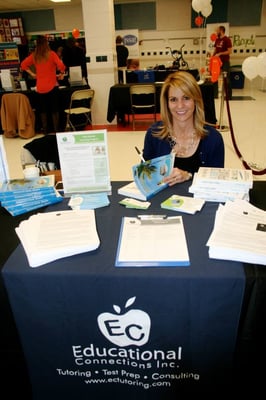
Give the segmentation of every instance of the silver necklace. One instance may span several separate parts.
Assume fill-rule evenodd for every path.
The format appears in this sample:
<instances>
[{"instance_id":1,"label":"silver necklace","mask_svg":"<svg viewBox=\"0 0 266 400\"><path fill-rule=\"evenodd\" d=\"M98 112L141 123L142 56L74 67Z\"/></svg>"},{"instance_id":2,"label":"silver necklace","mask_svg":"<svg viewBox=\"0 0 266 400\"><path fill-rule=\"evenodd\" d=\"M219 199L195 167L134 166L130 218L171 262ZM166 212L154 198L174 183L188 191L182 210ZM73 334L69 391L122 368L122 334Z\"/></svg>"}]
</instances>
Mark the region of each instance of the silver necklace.
<instances>
[{"instance_id":1,"label":"silver necklace","mask_svg":"<svg viewBox=\"0 0 266 400\"><path fill-rule=\"evenodd\" d=\"M183 157L187 155L193 147L195 143L195 131L192 132L192 133L190 142L186 145L183 145L176 140L178 139L174 136L169 135L169 143L171 147L171 149L175 148L176 157L177 156Z\"/></svg>"}]
</instances>

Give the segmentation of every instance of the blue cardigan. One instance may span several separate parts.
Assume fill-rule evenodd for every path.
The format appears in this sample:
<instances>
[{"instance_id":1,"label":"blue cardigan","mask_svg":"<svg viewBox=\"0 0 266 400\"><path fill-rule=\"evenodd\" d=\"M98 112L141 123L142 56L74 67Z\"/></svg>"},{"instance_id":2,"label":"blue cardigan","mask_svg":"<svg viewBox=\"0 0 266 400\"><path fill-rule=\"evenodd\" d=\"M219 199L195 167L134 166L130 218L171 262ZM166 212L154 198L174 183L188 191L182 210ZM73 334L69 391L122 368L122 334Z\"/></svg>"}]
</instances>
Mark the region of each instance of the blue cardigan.
<instances>
[{"instance_id":1,"label":"blue cardigan","mask_svg":"<svg viewBox=\"0 0 266 400\"><path fill-rule=\"evenodd\" d=\"M217 167L224 168L224 154L225 152L223 139L221 133L211 126L206 125L205 128L208 132L207 136L202 139L199 144L198 151L200 163L200 166L207 167ZM158 121L150 127L147 131L144 139L144 143L143 156L145 160L149 160L160 156L168 154L171 152L171 148L170 144L168 140L163 140L152 135L152 131L156 131L157 126L162 126L162 121Z\"/></svg>"}]
</instances>

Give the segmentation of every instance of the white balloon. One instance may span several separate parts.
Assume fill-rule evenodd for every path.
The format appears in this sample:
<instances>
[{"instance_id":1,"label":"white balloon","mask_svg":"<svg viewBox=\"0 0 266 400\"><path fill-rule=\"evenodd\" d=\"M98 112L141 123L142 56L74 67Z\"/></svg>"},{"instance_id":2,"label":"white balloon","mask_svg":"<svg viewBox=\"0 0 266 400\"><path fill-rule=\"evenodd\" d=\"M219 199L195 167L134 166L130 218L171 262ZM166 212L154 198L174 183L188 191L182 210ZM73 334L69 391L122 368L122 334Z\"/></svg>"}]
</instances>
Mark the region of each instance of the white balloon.
<instances>
[{"instance_id":1,"label":"white balloon","mask_svg":"<svg viewBox=\"0 0 266 400\"><path fill-rule=\"evenodd\" d=\"M201 0L192 0L192 7L194 11L199 13L201 10Z\"/></svg>"},{"instance_id":2,"label":"white balloon","mask_svg":"<svg viewBox=\"0 0 266 400\"><path fill-rule=\"evenodd\" d=\"M258 58L254 56L250 56L243 61L242 66L242 71L247 78L251 80L258 76Z\"/></svg>"},{"instance_id":3,"label":"white balloon","mask_svg":"<svg viewBox=\"0 0 266 400\"><path fill-rule=\"evenodd\" d=\"M257 68L258 74L261 78L266 78L266 63L263 63L263 62L262 58L258 58L258 64Z\"/></svg>"},{"instance_id":4,"label":"white balloon","mask_svg":"<svg viewBox=\"0 0 266 400\"><path fill-rule=\"evenodd\" d=\"M261 60L264 65L266 65L266 52L263 52L261 53L256 57Z\"/></svg>"},{"instance_id":5,"label":"white balloon","mask_svg":"<svg viewBox=\"0 0 266 400\"><path fill-rule=\"evenodd\" d=\"M205 8L202 8L201 12L203 16L207 18L210 14L211 15L213 8L211 4L210 4L206 6L203 7Z\"/></svg>"},{"instance_id":6,"label":"white balloon","mask_svg":"<svg viewBox=\"0 0 266 400\"><path fill-rule=\"evenodd\" d=\"M209 6L210 4L211 6L211 0L201 0L201 5L202 9Z\"/></svg>"}]
</instances>

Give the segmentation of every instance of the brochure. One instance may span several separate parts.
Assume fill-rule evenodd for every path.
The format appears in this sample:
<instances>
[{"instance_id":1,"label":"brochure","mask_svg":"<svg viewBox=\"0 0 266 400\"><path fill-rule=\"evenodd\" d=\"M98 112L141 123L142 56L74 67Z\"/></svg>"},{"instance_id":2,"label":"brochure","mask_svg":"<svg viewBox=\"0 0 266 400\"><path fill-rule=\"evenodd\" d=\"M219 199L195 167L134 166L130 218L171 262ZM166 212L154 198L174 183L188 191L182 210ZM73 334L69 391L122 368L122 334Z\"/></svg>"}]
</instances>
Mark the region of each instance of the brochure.
<instances>
[{"instance_id":1,"label":"brochure","mask_svg":"<svg viewBox=\"0 0 266 400\"><path fill-rule=\"evenodd\" d=\"M23 214L43 207L61 202L63 201L63 197L58 194L55 193L54 196L44 197L42 199L34 200L29 202L21 203L16 203L10 204L5 203L0 204L13 216L15 216Z\"/></svg>"},{"instance_id":2,"label":"brochure","mask_svg":"<svg viewBox=\"0 0 266 400\"><path fill-rule=\"evenodd\" d=\"M136 165L132 166L134 180L137 187L144 196L145 201L149 199L159 192L166 188L168 184L163 182L163 178L167 176L171 173L174 163L175 153L170 153L167 155L161 156L141 163Z\"/></svg>"},{"instance_id":3,"label":"brochure","mask_svg":"<svg viewBox=\"0 0 266 400\"><path fill-rule=\"evenodd\" d=\"M111 188L107 139L107 129L102 130L81 131L56 133L64 192L65 197L71 197L72 194L104 192L111 194Z\"/></svg>"},{"instance_id":4,"label":"brochure","mask_svg":"<svg viewBox=\"0 0 266 400\"><path fill-rule=\"evenodd\" d=\"M146 195L145 195L139 190L134 181L131 182L125 185L118 189L118 194L128 197L133 198L139 200L145 201L146 199Z\"/></svg>"},{"instance_id":5,"label":"brochure","mask_svg":"<svg viewBox=\"0 0 266 400\"><path fill-rule=\"evenodd\" d=\"M76 194L72 195L68 203L68 204L72 209L73 210L94 209L104 207L109 205L110 203L107 193L102 192L100 193Z\"/></svg>"},{"instance_id":6,"label":"brochure","mask_svg":"<svg viewBox=\"0 0 266 400\"><path fill-rule=\"evenodd\" d=\"M196 212L201 210L205 202L205 200L195 198L186 196L174 195L171 196L161 203L161 208L170 210L174 211L178 211L190 214L195 214Z\"/></svg>"},{"instance_id":7,"label":"brochure","mask_svg":"<svg viewBox=\"0 0 266 400\"><path fill-rule=\"evenodd\" d=\"M10 192L23 191L23 190L27 192L30 190L35 189L41 189L45 187L55 186L54 185L54 175L50 175L48 176L39 176L33 179L26 179L22 178L14 179L9 180L3 183L0 189L0 192Z\"/></svg>"}]
</instances>

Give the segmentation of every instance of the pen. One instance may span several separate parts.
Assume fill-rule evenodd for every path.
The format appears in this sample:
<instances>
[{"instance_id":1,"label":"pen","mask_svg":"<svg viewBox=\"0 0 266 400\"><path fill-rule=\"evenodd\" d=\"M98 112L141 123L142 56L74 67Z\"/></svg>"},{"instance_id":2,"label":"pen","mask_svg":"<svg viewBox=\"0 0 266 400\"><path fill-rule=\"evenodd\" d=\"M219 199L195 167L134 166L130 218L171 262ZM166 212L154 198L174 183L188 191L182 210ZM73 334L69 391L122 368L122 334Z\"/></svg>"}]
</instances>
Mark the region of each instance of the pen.
<instances>
[{"instance_id":1,"label":"pen","mask_svg":"<svg viewBox=\"0 0 266 400\"><path fill-rule=\"evenodd\" d=\"M142 162L145 162L145 160L142 155L142 154L138 148L138 147L135 146L135 148L137 152L140 157Z\"/></svg>"}]
</instances>

